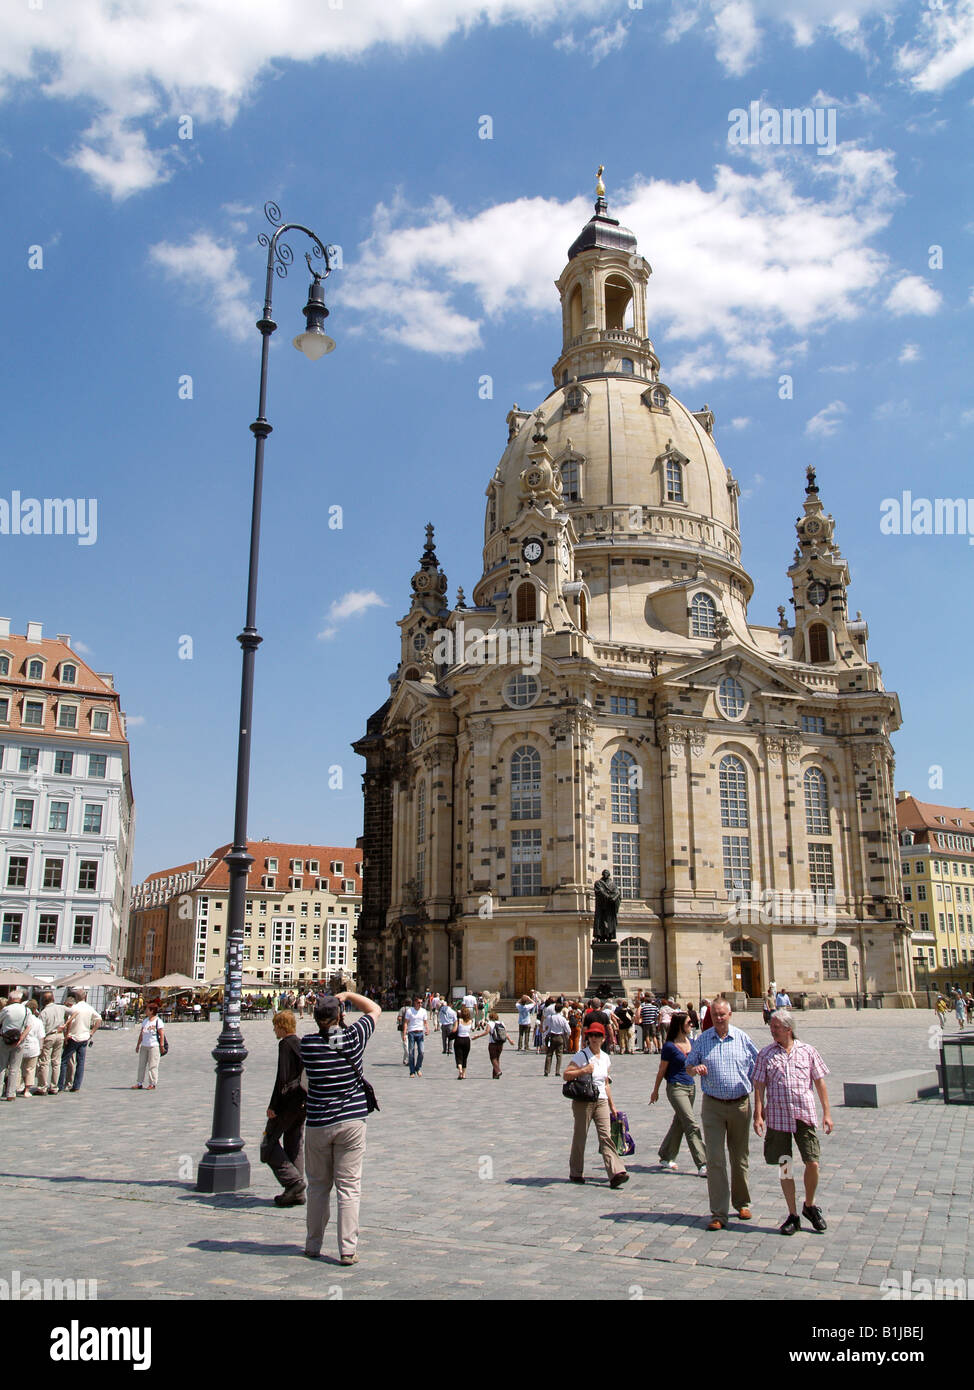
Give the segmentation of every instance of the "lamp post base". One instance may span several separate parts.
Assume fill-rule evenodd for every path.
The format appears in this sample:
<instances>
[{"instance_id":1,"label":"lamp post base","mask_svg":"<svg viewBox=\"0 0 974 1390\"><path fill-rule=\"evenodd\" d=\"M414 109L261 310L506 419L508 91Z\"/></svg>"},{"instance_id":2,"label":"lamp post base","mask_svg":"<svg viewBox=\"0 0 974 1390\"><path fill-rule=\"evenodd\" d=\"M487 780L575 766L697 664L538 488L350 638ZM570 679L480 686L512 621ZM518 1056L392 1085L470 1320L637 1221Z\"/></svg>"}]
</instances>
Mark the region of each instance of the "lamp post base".
<instances>
[{"instance_id":1,"label":"lamp post base","mask_svg":"<svg viewBox=\"0 0 974 1390\"><path fill-rule=\"evenodd\" d=\"M243 1152L238 1151L230 1153L207 1153L200 1161L197 1176L196 1191L200 1193L213 1194L235 1193L251 1186L251 1171L249 1161Z\"/></svg>"}]
</instances>

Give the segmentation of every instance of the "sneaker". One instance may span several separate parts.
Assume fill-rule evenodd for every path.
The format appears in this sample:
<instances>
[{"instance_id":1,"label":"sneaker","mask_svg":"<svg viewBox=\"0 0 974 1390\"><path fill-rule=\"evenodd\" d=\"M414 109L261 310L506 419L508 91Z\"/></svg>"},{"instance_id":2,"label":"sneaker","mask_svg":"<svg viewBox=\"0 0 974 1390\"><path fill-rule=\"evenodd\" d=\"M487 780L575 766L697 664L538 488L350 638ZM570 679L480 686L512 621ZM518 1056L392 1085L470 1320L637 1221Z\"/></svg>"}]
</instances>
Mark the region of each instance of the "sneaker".
<instances>
[{"instance_id":1,"label":"sneaker","mask_svg":"<svg viewBox=\"0 0 974 1390\"><path fill-rule=\"evenodd\" d=\"M779 1228L779 1233L786 1236L791 1236L801 1230L801 1222L797 1214L789 1213L787 1219Z\"/></svg>"},{"instance_id":2,"label":"sneaker","mask_svg":"<svg viewBox=\"0 0 974 1390\"><path fill-rule=\"evenodd\" d=\"M802 1214L806 1220L810 1223L816 1232L822 1233L827 1230L827 1224L822 1215L820 1208L803 1204Z\"/></svg>"},{"instance_id":3,"label":"sneaker","mask_svg":"<svg viewBox=\"0 0 974 1390\"><path fill-rule=\"evenodd\" d=\"M705 1178L707 1175L707 1167L706 1163L701 1163L700 1167L697 1170L697 1178Z\"/></svg>"},{"instance_id":4,"label":"sneaker","mask_svg":"<svg viewBox=\"0 0 974 1390\"><path fill-rule=\"evenodd\" d=\"M676 1161L668 1161L662 1163L662 1167L669 1171L677 1172L677 1165Z\"/></svg>"}]
</instances>

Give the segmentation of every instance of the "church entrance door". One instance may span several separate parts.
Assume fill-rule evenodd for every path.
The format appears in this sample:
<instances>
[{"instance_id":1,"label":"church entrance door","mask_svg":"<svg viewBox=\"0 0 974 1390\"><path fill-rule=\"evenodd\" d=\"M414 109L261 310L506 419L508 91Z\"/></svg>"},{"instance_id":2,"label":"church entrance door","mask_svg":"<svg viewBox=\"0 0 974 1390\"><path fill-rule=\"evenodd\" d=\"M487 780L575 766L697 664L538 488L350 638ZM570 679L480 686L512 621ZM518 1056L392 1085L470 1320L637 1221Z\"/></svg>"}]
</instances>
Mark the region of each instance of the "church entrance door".
<instances>
[{"instance_id":1,"label":"church entrance door","mask_svg":"<svg viewBox=\"0 0 974 1390\"><path fill-rule=\"evenodd\" d=\"M535 986L535 965L536 957L532 955L514 955L514 995L518 997L533 990Z\"/></svg>"},{"instance_id":2,"label":"church entrance door","mask_svg":"<svg viewBox=\"0 0 974 1390\"><path fill-rule=\"evenodd\" d=\"M742 992L750 998L757 998L762 996L762 990L761 971L759 962L745 957L734 957L732 961L733 971L733 983L735 992Z\"/></svg>"}]
</instances>

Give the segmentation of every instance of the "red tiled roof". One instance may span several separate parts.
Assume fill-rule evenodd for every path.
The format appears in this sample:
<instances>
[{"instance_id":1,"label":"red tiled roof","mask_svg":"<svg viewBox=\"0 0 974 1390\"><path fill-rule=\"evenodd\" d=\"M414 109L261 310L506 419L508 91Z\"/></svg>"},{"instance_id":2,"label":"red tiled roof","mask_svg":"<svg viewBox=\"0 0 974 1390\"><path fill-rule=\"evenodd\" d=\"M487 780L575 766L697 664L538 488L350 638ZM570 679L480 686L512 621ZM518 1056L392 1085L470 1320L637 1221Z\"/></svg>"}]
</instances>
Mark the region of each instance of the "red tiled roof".
<instances>
[{"instance_id":1,"label":"red tiled roof","mask_svg":"<svg viewBox=\"0 0 974 1390\"><path fill-rule=\"evenodd\" d=\"M355 865L362 862L363 851L353 847L344 846L340 847L265 841L248 841L248 851L255 861L248 874L248 891L257 892L261 887L260 878L269 872L273 872L276 884L274 892L299 891L286 888L290 877L301 877L301 888L305 891L313 890L317 879L327 879L330 891L340 895L343 891L342 879L355 880L355 894L360 895L362 890L361 876L355 872ZM224 859L232 846L225 844L213 850L210 857L217 860L198 887L202 889L223 889L229 887L229 871ZM289 864L292 859L302 859L304 867L301 875L292 875ZM331 861L342 862L344 871L340 874L330 873ZM308 860L318 860L319 872L314 874L307 871ZM268 871L264 861L277 858L278 866L276 871Z\"/></svg>"},{"instance_id":2,"label":"red tiled roof","mask_svg":"<svg viewBox=\"0 0 974 1390\"><path fill-rule=\"evenodd\" d=\"M10 672L0 678L0 692L10 692L11 702L9 727L33 735L49 735L64 739L83 737L116 744L127 742L121 731L119 694L105 678L97 673L64 641L50 638L31 643L24 635L0 636L0 654L10 657ZM76 729L58 728L56 722L57 701L48 697L43 725L22 724L22 697L32 692L49 697L78 698L81 705ZM92 707L111 705L110 730L108 734L92 734L89 717ZM68 686L55 677L60 667L66 660L77 667L77 680ZM27 675L28 663L33 657L45 662L45 680L30 680Z\"/></svg>"},{"instance_id":3,"label":"red tiled roof","mask_svg":"<svg viewBox=\"0 0 974 1390\"><path fill-rule=\"evenodd\" d=\"M896 802L897 824L899 829L926 830L946 833L974 835L974 813L968 808L960 808L921 802L911 795Z\"/></svg>"}]
</instances>

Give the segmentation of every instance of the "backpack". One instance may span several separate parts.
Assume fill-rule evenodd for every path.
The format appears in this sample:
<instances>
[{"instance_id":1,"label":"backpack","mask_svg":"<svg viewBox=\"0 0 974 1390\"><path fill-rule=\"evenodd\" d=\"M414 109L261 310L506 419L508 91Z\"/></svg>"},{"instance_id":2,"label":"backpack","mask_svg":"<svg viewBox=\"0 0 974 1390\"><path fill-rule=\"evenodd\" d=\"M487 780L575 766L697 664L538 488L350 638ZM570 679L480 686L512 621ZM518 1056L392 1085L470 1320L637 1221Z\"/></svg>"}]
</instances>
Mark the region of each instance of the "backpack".
<instances>
[{"instance_id":1,"label":"backpack","mask_svg":"<svg viewBox=\"0 0 974 1390\"><path fill-rule=\"evenodd\" d=\"M509 1039L505 1026L502 1022L498 1022L495 1026L493 1032L493 1042L501 1044L506 1043Z\"/></svg>"}]
</instances>

